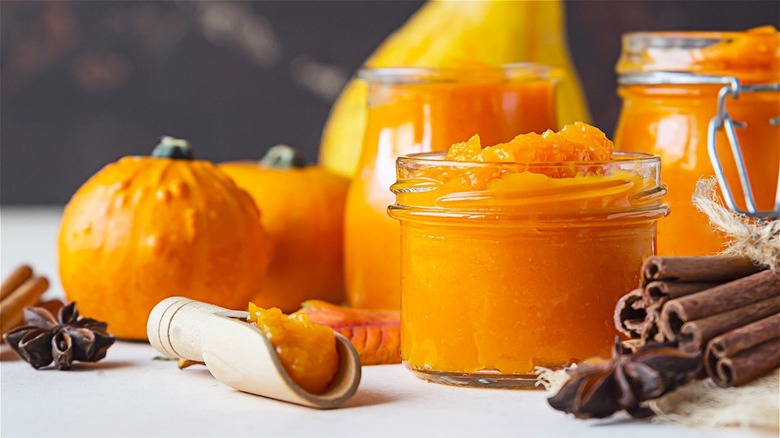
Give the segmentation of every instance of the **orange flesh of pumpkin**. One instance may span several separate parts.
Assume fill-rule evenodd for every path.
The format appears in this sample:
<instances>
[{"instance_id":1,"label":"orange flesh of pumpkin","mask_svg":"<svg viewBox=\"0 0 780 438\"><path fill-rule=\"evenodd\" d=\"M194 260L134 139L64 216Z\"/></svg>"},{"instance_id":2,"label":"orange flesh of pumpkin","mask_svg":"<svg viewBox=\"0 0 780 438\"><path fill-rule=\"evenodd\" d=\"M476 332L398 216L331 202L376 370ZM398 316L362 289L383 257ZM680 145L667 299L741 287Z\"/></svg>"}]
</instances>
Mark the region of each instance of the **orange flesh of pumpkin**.
<instances>
[{"instance_id":1,"label":"orange flesh of pumpkin","mask_svg":"<svg viewBox=\"0 0 780 438\"><path fill-rule=\"evenodd\" d=\"M337 332L349 339L359 353L363 365L400 363L400 312L396 310L390 310L384 311L347 308L316 300L310 300L303 303L303 308L295 313L306 315L313 322L331 327Z\"/></svg>"}]
</instances>

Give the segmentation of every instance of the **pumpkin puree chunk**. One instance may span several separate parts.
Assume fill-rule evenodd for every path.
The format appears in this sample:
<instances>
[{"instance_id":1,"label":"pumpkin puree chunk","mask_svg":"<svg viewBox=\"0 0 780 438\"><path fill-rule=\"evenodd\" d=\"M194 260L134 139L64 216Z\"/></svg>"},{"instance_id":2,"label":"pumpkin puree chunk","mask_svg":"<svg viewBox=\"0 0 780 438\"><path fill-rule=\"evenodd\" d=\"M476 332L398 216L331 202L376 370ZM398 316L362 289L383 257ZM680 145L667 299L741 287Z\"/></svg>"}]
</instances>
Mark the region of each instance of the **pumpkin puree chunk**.
<instances>
[{"instance_id":1,"label":"pumpkin puree chunk","mask_svg":"<svg viewBox=\"0 0 780 438\"><path fill-rule=\"evenodd\" d=\"M250 302L248 307L249 313L249 322L255 323L270 341L274 347L287 374L303 389L314 394L321 394L327 387L337 372L339 364L339 356L336 348L334 332L331 328L311 322L307 316L303 314L284 315L279 308L263 309Z\"/></svg>"},{"instance_id":2,"label":"pumpkin puree chunk","mask_svg":"<svg viewBox=\"0 0 780 438\"><path fill-rule=\"evenodd\" d=\"M541 162L588 161L609 161L615 146L600 129L579 121L565 126L559 131L555 132L548 130L541 134L534 133L520 134L508 142L483 148L478 135L471 137L468 141L455 144L451 147L447 155L447 159L458 161L495 162L520 162L524 163Z\"/></svg>"}]
</instances>

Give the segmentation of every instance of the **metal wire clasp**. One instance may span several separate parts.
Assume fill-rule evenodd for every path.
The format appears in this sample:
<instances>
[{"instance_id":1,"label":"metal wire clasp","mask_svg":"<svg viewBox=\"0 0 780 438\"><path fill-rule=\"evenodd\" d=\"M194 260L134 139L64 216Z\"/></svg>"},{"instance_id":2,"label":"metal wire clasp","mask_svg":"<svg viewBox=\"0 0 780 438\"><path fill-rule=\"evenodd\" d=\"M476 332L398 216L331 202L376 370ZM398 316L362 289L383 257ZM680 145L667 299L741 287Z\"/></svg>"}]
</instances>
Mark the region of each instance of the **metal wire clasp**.
<instances>
[{"instance_id":1,"label":"metal wire clasp","mask_svg":"<svg viewBox=\"0 0 780 438\"><path fill-rule=\"evenodd\" d=\"M737 121L732 118L726 108L726 100L729 95L736 100L742 93L763 92L780 92L780 83L747 85L742 85L737 78L729 78L728 84L721 88L718 95L718 106L716 115L710 122L708 128L708 153L727 207L738 213L757 218L770 218L774 219L780 217L780 175L775 194L775 206L773 211L759 211L756 207L750 182L737 135L737 129L743 129L748 125L744 122ZM717 133L721 128L725 131L737 169L746 207L746 210L739 209L736 205L734 195L726 178L717 149ZM780 116L768 120L769 124L776 125L780 124Z\"/></svg>"}]
</instances>

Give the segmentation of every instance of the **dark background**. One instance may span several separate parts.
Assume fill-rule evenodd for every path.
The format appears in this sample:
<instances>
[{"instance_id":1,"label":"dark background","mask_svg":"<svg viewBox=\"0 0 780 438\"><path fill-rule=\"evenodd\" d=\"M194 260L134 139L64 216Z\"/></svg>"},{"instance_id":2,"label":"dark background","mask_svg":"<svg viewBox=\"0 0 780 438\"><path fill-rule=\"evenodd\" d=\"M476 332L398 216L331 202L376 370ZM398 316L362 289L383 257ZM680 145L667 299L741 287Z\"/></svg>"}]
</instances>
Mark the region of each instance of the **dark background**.
<instances>
[{"instance_id":1,"label":"dark background","mask_svg":"<svg viewBox=\"0 0 780 438\"><path fill-rule=\"evenodd\" d=\"M4 204L64 204L81 183L104 165L125 155L148 153L163 133L191 140L199 158L221 161L259 157L266 148L281 142L300 148L311 162L316 161L319 138L331 104L352 73L381 41L422 5L421 1L397 2L372 1L352 2L165 2L93 1L21 2L0 2L0 200ZM613 66L619 54L621 33L640 30L741 30L768 23L780 28L780 1L660 1L566 1L570 49L588 97L595 124L611 135L620 109Z\"/></svg>"}]
</instances>

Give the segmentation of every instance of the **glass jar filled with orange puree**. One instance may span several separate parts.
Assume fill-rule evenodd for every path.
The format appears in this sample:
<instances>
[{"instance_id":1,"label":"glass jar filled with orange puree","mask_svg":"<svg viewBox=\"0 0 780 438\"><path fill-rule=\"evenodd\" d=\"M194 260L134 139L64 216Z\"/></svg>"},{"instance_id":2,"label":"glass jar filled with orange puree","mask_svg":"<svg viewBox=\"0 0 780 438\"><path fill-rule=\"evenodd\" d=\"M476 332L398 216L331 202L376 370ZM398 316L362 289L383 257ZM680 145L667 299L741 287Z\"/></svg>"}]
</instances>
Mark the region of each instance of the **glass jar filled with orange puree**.
<instances>
[{"instance_id":1,"label":"glass jar filled with orange puree","mask_svg":"<svg viewBox=\"0 0 780 438\"><path fill-rule=\"evenodd\" d=\"M518 64L495 68L442 69L394 68L360 70L358 77L368 83L368 117L363 149L357 174L349 189L345 214L345 279L348 301L354 307L398 309L400 305L400 271L399 224L387 216L386 207L394 200L389 188L395 180L395 161L399 156L410 153L446 150L452 144L479 132L485 141L496 143L510 140L519 132L540 132L556 126L554 99L554 82L549 67L530 64Z\"/></svg>"},{"instance_id":2,"label":"glass jar filled with orange puree","mask_svg":"<svg viewBox=\"0 0 780 438\"><path fill-rule=\"evenodd\" d=\"M743 32L679 32L633 33L624 36L622 54L617 66L623 107L615 134L615 142L619 150L653 153L662 158L664 181L669 191L667 199L672 211L669 218L660 223L658 234L658 252L664 255L697 255L714 254L724 249L724 238L710 227L706 216L696 210L691 201L697 179L718 176L724 202L734 210L757 216L780 215L779 173L780 165L780 68L780 34L773 27L762 27Z\"/></svg>"},{"instance_id":3,"label":"glass jar filled with orange puree","mask_svg":"<svg viewBox=\"0 0 780 438\"><path fill-rule=\"evenodd\" d=\"M389 215L400 222L402 290L401 327L401 353L404 364L419 377L440 383L474 386L533 387L536 378L531 374L536 366L558 367L595 356L608 356L616 334L612 320L615 303L624 294L638 285L642 261L654 253L656 222L669 212L661 200L665 191L660 182L660 160L655 156L638 153L612 153L612 144L598 129L578 123L555 133L521 135L508 143L482 149L479 138L455 145L447 152L416 154L398 158L397 181L392 187L397 202L388 208Z\"/></svg>"}]
</instances>

